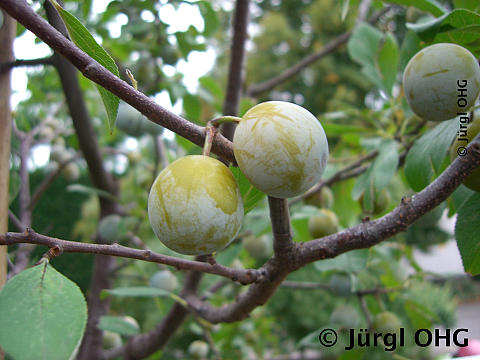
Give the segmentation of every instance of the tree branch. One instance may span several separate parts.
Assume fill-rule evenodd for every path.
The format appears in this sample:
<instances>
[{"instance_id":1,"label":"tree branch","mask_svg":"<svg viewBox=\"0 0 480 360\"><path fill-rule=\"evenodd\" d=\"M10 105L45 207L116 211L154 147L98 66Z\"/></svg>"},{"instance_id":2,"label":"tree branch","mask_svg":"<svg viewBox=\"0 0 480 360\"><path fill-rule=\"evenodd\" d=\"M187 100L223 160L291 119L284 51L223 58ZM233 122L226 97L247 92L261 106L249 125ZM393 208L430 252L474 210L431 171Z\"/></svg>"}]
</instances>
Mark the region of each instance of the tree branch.
<instances>
[{"instance_id":1,"label":"tree branch","mask_svg":"<svg viewBox=\"0 0 480 360\"><path fill-rule=\"evenodd\" d=\"M53 59L52 55L47 57L36 59L17 59L11 62L8 62L0 63L0 74L9 70L16 67L27 66L47 65L51 65L53 64L52 57Z\"/></svg>"},{"instance_id":2,"label":"tree branch","mask_svg":"<svg viewBox=\"0 0 480 360\"><path fill-rule=\"evenodd\" d=\"M306 57L296 64L280 73L280 74L271 79L258 84L251 85L247 91L248 96L255 97L262 93L272 89L277 86L285 82L299 73L313 63L332 53L348 41L352 33L351 31L347 31L325 45L321 50ZM390 10L392 6L388 6L374 14L368 21L368 23L373 23Z\"/></svg>"},{"instance_id":3,"label":"tree branch","mask_svg":"<svg viewBox=\"0 0 480 360\"><path fill-rule=\"evenodd\" d=\"M225 99L223 105L223 115L238 115L238 107L240 100L242 87L244 79L245 44L248 36L247 31L249 16L249 4L250 0L237 0L236 3L233 22L233 37L231 47L230 62L229 67L228 80ZM236 124L232 123L226 123L221 126L221 132L227 139L232 140Z\"/></svg>"},{"instance_id":4,"label":"tree branch","mask_svg":"<svg viewBox=\"0 0 480 360\"><path fill-rule=\"evenodd\" d=\"M9 245L26 243L31 244L46 246L50 248L58 248L60 252L75 253L86 253L128 258L163 264L173 266L179 269L193 270L201 272L219 275L244 284L248 284L257 281L261 276L261 272L253 269L233 269L217 263L213 264L169 256L161 254L148 250L135 249L116 244L109 245L105 244L87 243L63 240L36 233L32 228L23 233L14 233L10 232L0 235L0 245Z\"/></svg>"},{"instance_id":5,"label":"tree branch","mask_svg":"<svg viewBox=\"0 0 480 360\"><path fill-rule=\"evenodd\" d=\"M25 0L2 0L0 6L19 22L35 34L54 50L63 56L82 72L84 76L105 88L134 107L152 121L169 129L181 136L202 147L205 139L205 128L192 123L177 115L166 110L144 94L136 90L130 85L113 74L82 51L31 9ZM212 152L231 162L235 162L231 142L218 133L212 146Z\"/></svg>"}]
</instances>

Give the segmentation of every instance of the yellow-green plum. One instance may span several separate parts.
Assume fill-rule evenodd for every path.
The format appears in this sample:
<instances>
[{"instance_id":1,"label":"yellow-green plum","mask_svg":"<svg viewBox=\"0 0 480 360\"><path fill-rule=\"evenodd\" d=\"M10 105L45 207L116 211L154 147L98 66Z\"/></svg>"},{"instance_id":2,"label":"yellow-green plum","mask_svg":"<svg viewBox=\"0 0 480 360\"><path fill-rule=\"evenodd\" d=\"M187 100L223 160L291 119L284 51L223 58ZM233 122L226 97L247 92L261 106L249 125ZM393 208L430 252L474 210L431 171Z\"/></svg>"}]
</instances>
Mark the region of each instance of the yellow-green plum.
<instances>
[{"instance_id":1,"label":"yellow-green plum","mask_svg":"<svg viewBox=\"0 0 480 360\"><path fill-rule=\"evenodd\" d=\"M384 311L377 314L374 319L372 324L372 328L377 332L386 333L393 333L398 332L402 325L400 319L393 313L388 311Z\"/></svg>"},{"instance_id":2,"label":"yellow-green plum","mask_svg":"<svg viewBox=\"0 0 480 360\"><path fill-rule=\"evenodd\" d=\"M477 118L471 123L467 126L466 131L459 135L454 142L451 149L451 156L452 162L460 154L465 154L467 145L473 140L480 131L480 119ZM476 168L464 181L463 184L470 189L475 191L480 192L480 168ZM468 142L464 140L468 138Z\"/></svg>"},{"instance_id":3,"label":"yellow-green plum","mask_svg":"<svg viewBox=\"0 0 480 360\"><path fill-rule=\"evenodd\" d=\"M153 287L170 292L174 291L178 286L178 281L175 275L168 270L162 270L157 272L151 277L150 282L150 286Z\"/></svg>"},{"instance_id":4,"label":"yellow-green plum","mask_svg":"<svg viewBox=\"0 0 480 360\"><path fill-rule=\"evenodd\" d=\"M260 259L265 258L270 256L273 250L273 246L272 241L268 235L263 235L259 237L253 236L255 235L251 235L244 238L243 241L244 247L251 256L256 259Z\"/></svg>"},{"instance_id":5,"label":"yellow-green plum","mask_svg":"<svg viewBox=\"0 0 480 360\"><path fill-rule=\"evenodd\" d=\"M363 212L368 213L372 213L370 214L377 215L383 213L387 208L390 203L391 199L391 196L389 191L385 188L380 191L380 192L375 198L373 205L373 209L369 210L366 207L364 201L364 192L358 200Z\"/></svg>"},{"instance_id":6,"label":"yellow-green plum","mask_svg":"<svg viewBox=\"0 0 480 360\"><path fill-rule=\"evenodd\" d=\"M116 333L109 331L104 331L103 334L102 344L104 349L110 349L118 347L122 345L122 341L121 336L117 333Z\"/></svg>"},{"instance_id":7,"label":"yellow-green plum","mask_svg":"<svg viewBox=\"0 0 480 360\"><path fill-rule=\"evenodd\" d=\"M163 244L176 252L189 255L209 254L222 249L230 243L238 232L242 224L244 211L242 199L235 179L229 169L221 162L213 158L201 155L190 155L177 160L162 170L155 180L151 188L148 199L148 215L153 231Z\"/></svg>"},{"instance_id":8,"label":"yellow-green plum","mask_svg":"<svg viewBox=\"0 0 480 360\"><path fill-rule=\"evenodd\" d=\"M200 340L195 340L189 345L188 349L188 353L195 359L202 359L206 357L208 353L209 349L209 348L208 344L204 341Z\"/></svg>"},{"instance_id":9,"label":"yellow-green plum","mask_svg":"<svg viewBox=\"0 0 480 360\"><path fill-rule=\"evenodd\" d=\"M315 206L319 208L330 208L333 206L334 196L332 190L328 187L323 186L321 190L305 198L305 204Z\"/></svg>"},{"instance_id":10,"label":"yellow-green plum","mask_svg":"<svg viewBox=\"0 0 480 360\"><path fill-rule=\"evenodd\" d=\"M233 139L233 147L235 158L241 170L254 186L268 195L277 198L287 198L299 195L306 191L319 181L327 163L328 155L328 143L324 130L317 118L307 110L302 107L292 103L279 101L271 101L258 104L247 111L236 128Z\"/></svg>"},{"instance_id":11,"label":"yellow-green plum","mask_svg":"<svg viewBox=\"0 0 480 360\"><path fill-rule=\"evenodd\" d=\"M444 43L439 43L424 48L411 58L404 71L403 80L404 91L408 103L415 114L427 120L440 121L451 119L457 116L457 113L464 112L474 105L480 91L480 68L476 59L468 50L456 44Z\"/></svg>"},{"instance_id":12,"label":"yellow-green plum","mask_svg":"<svg viewBox=\"0 0 480 360\"><path fill-rule=\"evenodd\" d=\"M314 215L309 218L308 225L308 229L310 233L313 238L320 238L334 233L338 231L339 225L338 219L335 213L330 210L326 209L319 209L318 215Z\"/></svg>"}]
</instances>

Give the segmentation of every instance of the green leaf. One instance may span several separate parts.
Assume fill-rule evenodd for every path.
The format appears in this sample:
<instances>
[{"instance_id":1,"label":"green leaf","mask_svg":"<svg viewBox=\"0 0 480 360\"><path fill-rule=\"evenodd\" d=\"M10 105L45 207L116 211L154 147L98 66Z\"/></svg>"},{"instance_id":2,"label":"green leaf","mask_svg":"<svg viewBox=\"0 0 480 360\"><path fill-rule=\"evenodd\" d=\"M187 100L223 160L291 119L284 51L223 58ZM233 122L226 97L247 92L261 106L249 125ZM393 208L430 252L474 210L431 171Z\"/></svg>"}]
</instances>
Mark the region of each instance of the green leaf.
<instances>
[{"instance_id":1,"label":"green leaf","mask_svg":"<svg viewBox=\"0 0 480 360\"><path fill-rule=\"evenodd\" d=\"M414 329L431 328L432 324L438 322L438 318L430 309L423 305L409 299L405 301L404 306L405 311Z\"/></svg>"},{"instance_id":2,"label":"green leaf","mask_svg":"<svg viewBox=\"0 0 480 360\"><path fill-rule=\"evenodd\" d=\"M84 26L80 22L80 21L67 11L62 8L55 0L50 0L57 10L65 23L71 38L74 43L82 50L112 73L118 77L119 76L119 72L115 62L107 52L96 42L94 38ZM119 102L119 98L111 93L107 90L99 85L96 85L99 91L107 113L110 132L112 134L118 110Z\"/></svg>"},{"instance_id":3,"label":"green leaf","mask_svg":"<svg viewBox=\"0 0 480 360\"><path fill-rule=\"evenodd\" d=\"M183 98L183 107L186 117L188 120L193 122L199 124L201 119L201 114L202 108L201 103L198 98L198 97L191 94L186 94Z\"/></svg>"},{"instance_id":4,"label":"green leaf","mask_svg":"<svg viewBox=\"0 0 480 360\"><path fill-rule=\"evenodd\" d=\"M93 195L116 201L117 199L111 194L103 190L88 186L80 184L72 184L67 186L66 191L83 193L89 195Z\"/></svg>"},{"instance_id":5,"label":"green leaf","mask_svg":"<svg viewBox=\"0 0 480 360\"><path fill-rule=\"evenodd\" d=\"M420 46L421 41L417 34L413 30L408 30L405 36L400 50L399 69L402 72L406 66L411 58L421 49L421 44Z\"/></svg>"},{"instance_id":6,"label":"green leaf","mask_svg":"<svg viewBox=\"0 0 480 360\"><path fill-rule=\"evenodd\" d=\"M398 145L395 141L389 140L384 140L379 143L377 149L379 153L367 171L358 178L352 193L353 199L357 199L364 193L364 203L367 211L372 211L375 194L387 186L392 178L395 174L398 166L399 157L398 150Z\"/></svg>"},{"instance_id":7,"label":"green leaf","mask_svg":"<svg viewBox=\"0 0 480 360\"><path fill-rule=\"evenodd\" d=\"M332 270L341 271L349 273L357 273L366 267L369 254L369 249L361 249L348 252L340 255L332 259L318 261L314 263L315 268L320 271L325 271Z\"/></svg>"},{"instance_id":8,"label":"green leaf","mask_svg":"<svg viewBox=\"0 0 480 360\"><path fill-rule=\"evenodd\" d=\"M466 203L461 207L458 213L455 228L455 235L465 271L472 275L476 275L480 274L480 194L476 193L468 199Z\"/></svg>"},{"instance_id":9,"label":"green leaf","mask_svg":"<svg viewBox=\"0 0 480 360\"><path fill-rule=\"evenodd\" d=\"M170 294L169 292L161 289L150 287L136 286L138 287L121 287L113 289L103 290L102 293L102 297L108 295L130 297L152 297L165 296L169 296Z\"/></svg>"},{"instance_id":10,"label":"green leaf","mask_svg":"<svg viewBox=\"0 0 480 360\"><path fill-rule=\"evenodd\" d=\"M45 261L40 264L21 272L8 281L0 293L0 345L12 358L26 360L61 360L70 359L73 353L80 343L86 325L87 313L86 303L82 293L76 284L58 272Z\"/></svg>"},{"instance_id":11,"label":"green leaf","mask_svg":"<svg viewBox=\"0 0 480 360\"><path fill-rule=\"evenodd\" d=\"M139 327L129 322L122 317L118 316L102 316L98 326L101 330L114 332L119 334L128 336L135 335L139 333Z\"/></svg>"},{"instance_id":12,"label":"green leaf","mask_svg":"<svg viewBox=\"0 0 480 360\"><path fill-rule=\"evenodd\" d=\"M385 37L382 45L379 51L378 58L378 65L381 76L383 87L389 96L393 95L392 94L392 89L396 81L398 64L399 60L399 55L397 42L395 38L391 33L387 33Z\"/></svg>"},{"instance_id":13,"label":"green leaf","mask_svg":"<svg viewBox=\"0 0 480 360\"><path fill-rule=\"evenodd\" d=\"M450 217L456 214L467 201L475 192L471 190L465 186L461 185L453 192L447 200L448 210L449 208L448 216Z\"/></svg>"},{"instance_id":14,"label":"green leaf","mask_svg":"<svg viewBox=\"0 0 480 360\"><path fill-rule=\"evenodd\" d=\"M239 187L240 191L244 204L244 214L246 214L255 208L255 207L266 195L254 187L245 176L238 167L231 166L230 168L236 180Z\"/></svg>"},{"instance_id":15,"label":"green leaf","mask_svg":"<svg viewBox=\"0 0 480 360\"><path fill-rule=\"evenodd\" d=\"M364 23L362 23L356 27L347 45L348 52L351 58L362 66L362 71L376 86L381 87L382 83L376 68L376 57L380 42L384 34L372 26Z\"/></svg>"},{"instance_id":16,"label":"green leaf","mask_svg":"<svg viewBox=\"0 0 480 360\"><path fill-rule=\"evenodd\" d=\"M480 3L477 1L479 0L454 0L454 4L455 8L460 8L467 9L473 11L479 11L480 9Z\"/></svg>"},{"instance_id":17,"label":"green leaf","mask_svg":"<svg viewBox=\"0 0 480 360\"><path fill-rule=\"evenodd\" d=\"M219 84L211 77L207 76L206 76L199 78L199 81L200 85L212 95L213 95L215 99L219 100L223 99L224 95L223 91Z\"/></svg>"},{"instance_id":18,"label":"green leaf","mask_svg":"<svg viewBox=\"0 0 480 360\"><path fill-rule=\"evenodd\" d=\"M378 87L385 90L388 95L391 95L392 87L396 80L397 70L399 58L397 41L391 33L384 34L369 24L362 23L356 27L349 41L347 46L350 57L356 62L362 65L362 72Z\"/></svg>"},{"instance_id":19,"label":"green leaf","mask_svg":"<svg viewBox=\"0 0 480 360\"><path fill-rule=\"evenodd\" d=\"M407 24L408 28L416 32L419 37L424 41L429 42L452 42L465 47L474 52L480 48L478 41L480 38L480 15L469 10L463 9L456 9L451 12L425 23L415 24Z\"/></svg>"},{"instance_id":20,"label":"green leaf","mask_svg":"<svg viewBox=\"0 0 480 360\"><path fill-rule=\"evenodd\" d=\"M451 120L442 122L421 136L414 144L408 153L406 158L405 169L405 175L408 182L413 190L419 191L426 187L442 170L442 164L448 151L449 147L457 133L458 127L458 120L453 119Z\"/></svg>"},{"instance_id":21,"label":"green leaf","mask_svg":"<svg viewBox=\"0 0 480 360\"><path fill-rule=\"evenodd\" d=\"M420 10L430 13L435 16L440 16L446 13L447 11L441 4L434 0L391 0L390 3L393 3L406 6L413 6Z\"/></svg>"},{"instance_id":22,"label":"green leaf","mask_svg":"<svg viewBox=\"0 0 480 360\"><path fill-rule=\"evenodd\" d=\"M348 13L350 5L350 0L341 0L341 20L344 21Z\"/></svg>"},{"instance_id":23,"label":"green leaf","mask_svg":"<svg viewBox=\"0 0 480 360\"><path fill-rule=\"evenodd\" d=\"M211 36L215 33L219 26L219 20L216 12L208 1L198 1L197 4L204 21L204 28L203 35L207 37Z\"/></svg>"}]
</instances>

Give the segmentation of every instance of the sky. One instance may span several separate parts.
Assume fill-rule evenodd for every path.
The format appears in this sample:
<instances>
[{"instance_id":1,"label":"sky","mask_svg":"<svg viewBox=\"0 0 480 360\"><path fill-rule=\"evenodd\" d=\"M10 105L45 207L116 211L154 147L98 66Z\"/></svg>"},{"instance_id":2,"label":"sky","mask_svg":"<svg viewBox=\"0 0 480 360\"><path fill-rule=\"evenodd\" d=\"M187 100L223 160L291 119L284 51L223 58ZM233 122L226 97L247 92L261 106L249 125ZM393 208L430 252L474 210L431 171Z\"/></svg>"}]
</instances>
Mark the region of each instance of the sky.
<instances>
[{"instance_id":1,"label":"sky","mask_svg":"<svg viewBox=\"0 0 480 360\"><path fill-rule=\"evenodd\" d=\"M210 71L214 64L215 60L215 53L213 49L207 49L206 53L194 51L188 56L187 61L182 59L177 64L175 68L167 65L163 69L167 75L173 75L176 70L184 74L184 82L189 91L194 91L198 85L198 79ZM170 4L163 5L160 15L161 20L169 25L168 32L172 34L177 31L185 31L190 25L194 25L199 31L203 30L203 19L199 12L197 7L186 3L182 3L177 10ZM15 57L18 59L33 59L45 57L52 53L49 48L44 42L35 45L35 36L27 30L23 35L15 40L14 47ZM20 67L13 70L12 79L12 108L15 109L19 102L28 98L27 85L27 71L33 71L24 67ZM171 104L167 92L165 91L156 96L156 101L162 106L178 114L181 112L181 101L175 104ZM126 21L126 15L119 15L117 18L117 23L112 25L109 30L112 37L119 37L121 25ZM106 8L110 0L94 0L92 6L92 10L94 14L103 12ZM148 20L148 13L145 13L146 20ZM160 1L164 3L167 1Z\"/></svg>"},{"instance_id":2,"label":"sky","mask_svg":"<svg viewBox=\"0 0 480 360\"><path fill-rule=\"evenodd\" d=\"M162 69L167 76L173 76L177 71L183 74L183 81L189 92L194 92L198 85L198 79L211 70L214 65L216 56L213 49L209 48L204 52L192 51L187 59L178 61L175 67L166 64ZM161 0L163 4L160 14L161 20L169 25L168 32L172 34L178 31L184 31L192 24L200 31L204 29L203 19L197 6L183 3L176 9L165 0ZM51 55L51 49L43 42L35 43L36 36L27 30L23 35L14 41L14 51L16 59L35 59ZM16 108L19 103L29 97L29 93L27 89L27 73L36 69L24 67L13 68L12 77L12 95L11 99L12 109ZM163 107L177 114L181 114L182 108L181 99L172 105L167 91L163 91L155 96L155 101ZM30 166L34 167L46 165L49 157L49 147L45 145L39 145L32 153L32 161ZM120 36L121 26L128 20L124 14L120 14L110 28L110 36L115 37ZM111 0L94 0L92 4L92 13L97 14L103 12ZM163 136L173 140L174 134L166 128ZM131 138L127 145L130 149L135 148L138 144ZM151 14L145 11L144 19L148 21ZM229 6L227 1L224 6ZM175 41L174 34L172 40Z\"/></svg>"}]
</instances>

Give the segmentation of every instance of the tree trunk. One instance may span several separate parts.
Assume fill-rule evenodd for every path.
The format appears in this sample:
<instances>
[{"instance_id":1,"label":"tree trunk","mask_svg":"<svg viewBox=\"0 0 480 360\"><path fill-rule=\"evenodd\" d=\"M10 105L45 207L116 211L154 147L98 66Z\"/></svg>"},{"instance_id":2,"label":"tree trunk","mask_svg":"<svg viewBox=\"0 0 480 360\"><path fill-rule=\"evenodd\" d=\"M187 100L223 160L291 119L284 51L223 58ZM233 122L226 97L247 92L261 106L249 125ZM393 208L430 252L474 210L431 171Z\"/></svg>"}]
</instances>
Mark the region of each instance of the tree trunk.
<instances>
[{"instance_id":1,"label":"tree trunk","mask_svg":"<svg viewBox=\"0 0 480 360\"><path fill-rule=\"evenodd\" d=\"M6 233L8 230L8 205L9 183L9 170L10 148L11 126L11 110L10 106L11 82L10 70L6 70L0 73L0 233ZM16 22L4 12L2 12L3 24L0 24L0 45L0 64L6 62L10 62L14 60L13 49L13 42L15 38L16 30ZM0 289L6 281L7 267L7 246L0 246ZM0 359L3 359L3 353L0 348Z\"/></svg>"}]
</instances>

